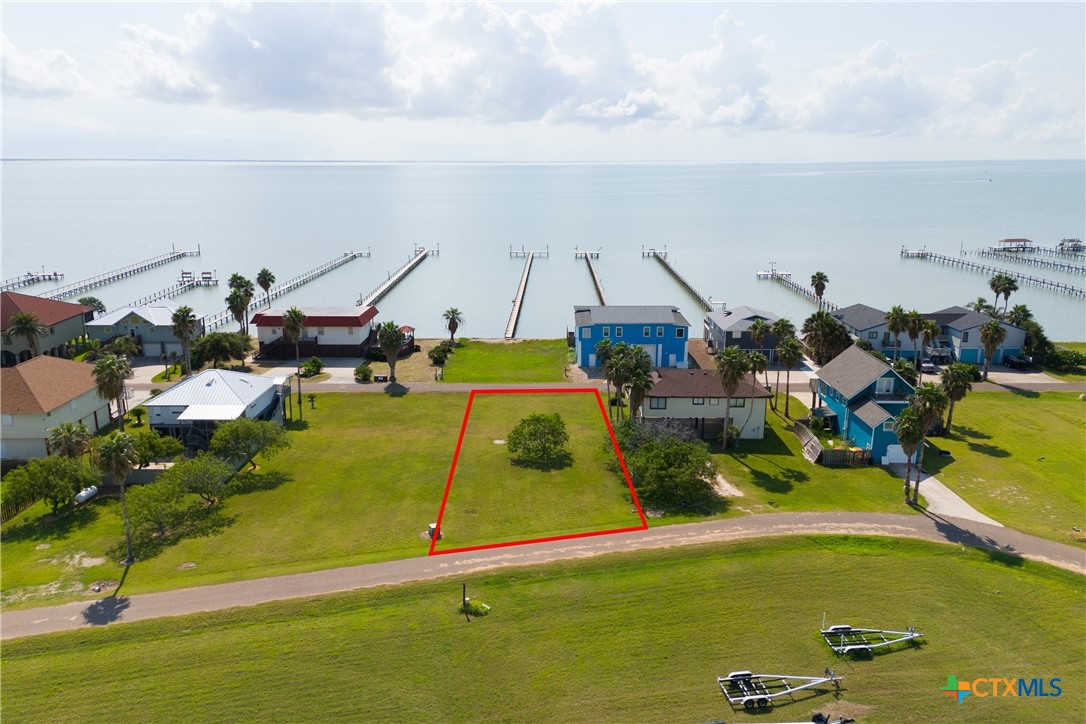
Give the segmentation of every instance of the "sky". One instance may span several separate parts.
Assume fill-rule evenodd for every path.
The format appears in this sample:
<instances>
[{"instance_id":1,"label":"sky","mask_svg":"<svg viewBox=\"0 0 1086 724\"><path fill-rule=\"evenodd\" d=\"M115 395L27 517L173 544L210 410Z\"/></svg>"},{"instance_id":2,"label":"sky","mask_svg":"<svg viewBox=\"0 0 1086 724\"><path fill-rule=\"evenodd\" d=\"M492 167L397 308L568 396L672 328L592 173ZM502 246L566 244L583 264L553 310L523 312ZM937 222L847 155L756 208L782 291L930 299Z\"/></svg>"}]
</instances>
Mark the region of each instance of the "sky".
<instances>
[{"instance_id":1,"label":"sky","mask_svg":"<svg viewBox=\"0 0 1086 724\"><path fill-rule=\"evenodd\" d=\"M799 162L1086 158L1086 2L1062 3L357 3L1 2L2 34L2 157L500 162L795 161Z\"/></svg>"}]
</instances>

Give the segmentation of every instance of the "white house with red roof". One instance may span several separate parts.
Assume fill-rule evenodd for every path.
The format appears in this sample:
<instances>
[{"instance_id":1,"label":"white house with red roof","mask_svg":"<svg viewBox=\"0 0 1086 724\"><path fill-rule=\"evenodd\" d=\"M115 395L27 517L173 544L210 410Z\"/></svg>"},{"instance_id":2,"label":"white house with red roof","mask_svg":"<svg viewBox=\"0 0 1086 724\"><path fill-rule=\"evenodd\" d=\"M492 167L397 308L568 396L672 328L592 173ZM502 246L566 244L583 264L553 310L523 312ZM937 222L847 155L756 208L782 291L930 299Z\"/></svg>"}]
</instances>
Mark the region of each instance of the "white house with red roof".
<instances>
[{"instance_id":1,"label":"white house with red roof","mask_svg":"<svg viewBox=\"0 0 1086 724\"><path fill-rule=\"evenodd\" d=\"M109 402L98 396L91 365L40 354L31 360L0 370L0 385L4 391L0 399L0 458L7 460L22 460L44 457L49 454L48 443L49 430L66 421L81 422L93 433L111 423Z\"/></svg>"},{"instance_id":2,"label":"white house with red roof","mask_svg":"<svg viewBox=\"0 0 1086 724\"><path fill-rule=\"evenodd\" d=\"M306 323L299 340L299 354L303 357L313 356L326 357L361 357L370 345L374 327L373 319L379 314L377 308L372 306L353 307L303 307L298 309L306 315ZM258 347L257 358L292 359L296 356L294 344L286 340L283 331L283 319L288 309L271 309L257 313L251 320L251 324L257 328Z\"/></svg>"},{"instance_id":3,"label":"white house with red roof","mask_svg":"<svg viewBox=\"0 0 1086 724\"><path fill-rule=\"evenodd\" d=\"M45 335L38 338L37 347L39 354L65 358L68 354L68 343L85 334L84 323L93 319L93 308L86 306L13 292L3 292L0 296L0 328L2 343L0 351L0 365L8 367L30 359L32 355L30 347L25 337L8 334L12 315L21 312L33 313L47 329Z\"/></svg>"}]
</instances>

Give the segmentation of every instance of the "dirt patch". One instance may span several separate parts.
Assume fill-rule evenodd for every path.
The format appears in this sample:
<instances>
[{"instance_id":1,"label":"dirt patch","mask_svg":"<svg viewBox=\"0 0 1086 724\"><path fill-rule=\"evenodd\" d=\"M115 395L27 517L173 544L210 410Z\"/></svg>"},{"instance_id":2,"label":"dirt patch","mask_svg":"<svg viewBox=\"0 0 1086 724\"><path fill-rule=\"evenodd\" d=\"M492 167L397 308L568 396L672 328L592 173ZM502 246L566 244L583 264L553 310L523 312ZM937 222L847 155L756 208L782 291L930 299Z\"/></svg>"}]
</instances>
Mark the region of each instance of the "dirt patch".
<instances>
[{"instance_id":1,"label":"dirt patch","mask_svg":"<svg viewBox=\"0 0 1086 724\"><path fill-rule=\"evenodd\" d=\"M724 497L744 497L744 493L734 485L726 481L722 476L718 474L715 480L714 487L717 493Z\"/></svg>"},{"instance_id":2,"label":"dirt patch","mask_svg":"<svg viewBox=\"0 0 1086 724\"><path fill-rule=\"evenodd\" d=\"M108 560L104 557L81 557L78 561L78 565L84 568L88 568L104 564Z\"/></svg>"},{"instance_id":3,"label":"dirt patch","mask_svg":"<svg viewBox=\"0 0 1086 724\"><path fill-rule=\"evenodd\" d=\"M644 512L647 518L663 518L666 512L662 509L649 508L644 510Z\"/></svg>"},{"instance_id":4,"label":"dirt patch","mask_svg":"<svg viewBox=\"0 0 1086 724\"><path fill-rule=\"evenodd\" d=\"M493 442L496 445L502 445L506 444L506 440L502 439L494 439Z\"/></svg>"},{"instance_id":5,"label":"dirt patch","mask_svg":"<svg viewBox=\"0 0 1086 724\"><path fill-rule=\"evenodd\" d=\"M42 543L35 546L35 550L42 550L47 549L51 547L51 544L47 543Z\"/></svg>"},{"instance_id":6,"label":"dirt patch","mask_svg":"<svg viewBox=\"0 0 1086 724\"><path fill-rule=\"evenodd\" d=\"M177 566L177 570L189 570L193 569L198 565L194 562L186 562Z\"/></svg>"},{"instance_id":7,"label":"dirt patch","mask_svg":"<svg viewBox=\"0 0 1086 724\"><path fill-rule=\"evenodd\" d=\"M103 579L105 580L96 581L88 586L86 594L91 595L115 590L120 586L119 581L112 579Z\"/></svg>"}]
</instances>

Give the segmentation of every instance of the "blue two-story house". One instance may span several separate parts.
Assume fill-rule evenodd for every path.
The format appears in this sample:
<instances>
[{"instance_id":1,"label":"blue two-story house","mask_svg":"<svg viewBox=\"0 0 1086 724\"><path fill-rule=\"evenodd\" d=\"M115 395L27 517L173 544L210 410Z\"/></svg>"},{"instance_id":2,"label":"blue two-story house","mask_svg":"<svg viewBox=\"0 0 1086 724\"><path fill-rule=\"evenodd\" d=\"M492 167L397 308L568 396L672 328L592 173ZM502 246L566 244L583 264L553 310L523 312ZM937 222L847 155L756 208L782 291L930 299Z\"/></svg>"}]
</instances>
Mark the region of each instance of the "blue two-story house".
<instances>
[{"instance_id":1,"label":"blue two-story house","mask_svg":"<svg viewBox=\"0 0 1086 724\"><path fill-rule=\"evenodd\" d=\"M831 420L836 433L850 441L853 446L870 451L871 459L881 464L904 463L906 459L894 430L895 420L907 406L914 388L903 380L891 367L858 347L853 345L817 371L816 390L819 400L829 411L821 417Z\"/></svg>"},{"instance_id":2,"label":"blue two-story house","mask_svg":"<svg viewBox=\"0 0 1086 724\"><path fill-rule=\"evenodd\" d=\"M575 345L577 365L587 367L599 367L596 357L596 345L607 338L614 344L623 343L644 347L655 367L670 367L685 368L689 366L687 347L690 324L675 306L577 306L575 310Z\"/></svg>"}]
</instances>

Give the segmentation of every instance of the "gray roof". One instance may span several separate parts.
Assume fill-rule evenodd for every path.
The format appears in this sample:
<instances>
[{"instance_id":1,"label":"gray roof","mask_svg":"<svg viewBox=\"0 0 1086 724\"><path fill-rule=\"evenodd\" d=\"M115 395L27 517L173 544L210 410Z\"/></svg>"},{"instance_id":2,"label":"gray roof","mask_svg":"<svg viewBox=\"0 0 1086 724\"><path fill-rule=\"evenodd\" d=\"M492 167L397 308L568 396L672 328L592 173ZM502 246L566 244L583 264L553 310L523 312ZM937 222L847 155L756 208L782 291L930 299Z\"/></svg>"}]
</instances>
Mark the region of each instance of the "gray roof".
<instances>
[{"instance_id":1,"label":"gray roof","mask_svg":"<svg viewBox=\"0 0 1086 724\"><path fill-rule=\"evenodd\" d=\"M575 306L575 320L576 326L582 326L598 324L674 324L687 327L691 325L680 312L678 307L670 306Z\"/></svg>"},{"instance_id":2,"label":"gray roof","mask_svg":"<svg viewBox=\"0 0 1086 724\"><path fill-rule=\"evenodd\" d=\"M868 398L849 405L849 408L853 416L857 417L873 429L880 425L885 421L893 417L885 408Z\"/></svg>"},{"instance_id":3,"label":"gray roof","mask_svg":"<svg viewBox=\"0 0 1086 724\"><path fill-rule=\"evenodd\" d=\"M958 306L953 306L923 316L935 321L942 326L946 326L960 331L973 328L989 321L993 318L984 313Z\"/></svg>"},{"instance_id":4,"label":"gray roof","mask_svg":"<svg viewBox=\"0 0 1086 724\"><path fill-rule=\"evenodd\" d=\"M733 332L740 333L748 330L751 324L757 319L761 319L770 324L778 320L779 316L771 312L745 306L738 306L730 310L719 310L708 312L705 316L716 324L723 332Z\"/></svg>"},{"instance_id":5,"label":"gray roof","mask_svg":"<svg viewBox=\"0 0 1086 724\"><path fill-rule=\"evenodd\" d=\"M110 326L118 324L125 318L135 314L154 326L172 326L172 316L179 308L177 304L168 299L141 306L126 306L107 313L91 321L84 323L87 327Z\"/></svg>"},{"instance_id":6,"label":"gray roof","mask_svg":"<svg viewBox=\"0 0 1086 724\"><path fill-rule=\"evenodd\" d=\"M854 304L840 309L831 315L850 328L860 331L868 330L886 323L886 312L863 304Z\"/></svg>"},{"instance_id":7,"label":"gray roof","mask_svg":"<svg viewBox=\"0 0 1086 724\"><path fill-rule=\"evenodd\" d=\"M657 381L645 397L684 398L704 397L723 398L727 397L720 376L713 371L701 369L658 368L656 372ZM759 383L748 374L746 378L740 381L733 398L768 398L772 395Z\"/></svg>"},{"instance_id":8,"label":"gray roof","mask_svg":"<svg viewBox=\"0 0 1086 724\"><path fill-rule=\"evenodd\" d=\"M210 369L195 375L143 403L143 407L174 406L221 406L226 405L239 406L243 409L256 400L269 389L282 382L282 378L263 375L248 374L224 370Z\"/></svg>"},{"instance_id":9,"label":"gray roof","mask_svg":"<svg viewBox=\"0 0 1086 724\"><path fill-rule=\"evenodd\" d=\"M860 392L889 370L891 367L853 344L839 355L818 370L817 376L833 388L850 399Z\"/></svg>"}]
</instances>

